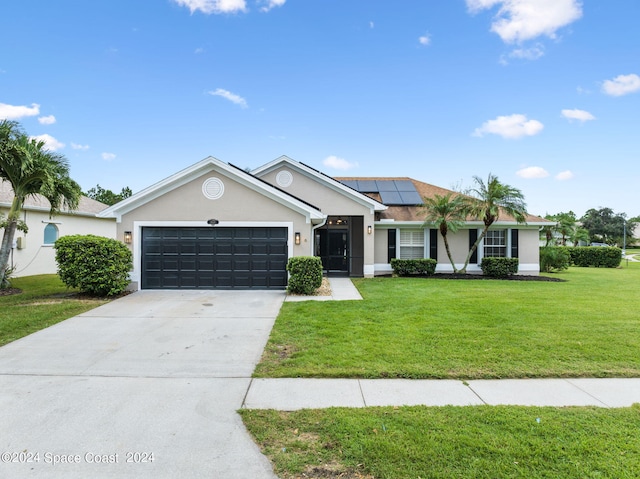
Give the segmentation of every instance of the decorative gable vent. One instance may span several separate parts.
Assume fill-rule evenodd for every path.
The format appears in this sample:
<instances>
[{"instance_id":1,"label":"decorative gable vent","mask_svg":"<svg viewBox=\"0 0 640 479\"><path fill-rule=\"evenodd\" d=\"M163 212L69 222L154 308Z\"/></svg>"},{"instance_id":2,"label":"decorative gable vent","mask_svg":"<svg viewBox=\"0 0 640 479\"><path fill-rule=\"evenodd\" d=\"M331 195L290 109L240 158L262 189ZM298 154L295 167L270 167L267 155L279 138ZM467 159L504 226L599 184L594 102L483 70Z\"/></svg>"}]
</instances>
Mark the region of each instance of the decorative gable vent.
<instances>
[{"instance_id":1,"label":"decorative gable vent","mask_svg":"<svg viewBox=\"0 0 640 479\"><path fill-rule=\"evenodd\" d=\"M215 200L221 198L224 193L224 185L222 181L218 178L209 178L203 183L202 190L205 197L211 200Z\"/></svg>"},{"instance_id":2,"label":"decorative gable vent","mask_svg":"<svg viewBox=\"0 0 640 479\"><path fill-rule=\"evenodd\" d=\"M287 187L291 185L293 181L293 177L291 173L288 171L280 171L276 176L276 180L277 184L281 187Z\"/></svg>"}]
</instances>

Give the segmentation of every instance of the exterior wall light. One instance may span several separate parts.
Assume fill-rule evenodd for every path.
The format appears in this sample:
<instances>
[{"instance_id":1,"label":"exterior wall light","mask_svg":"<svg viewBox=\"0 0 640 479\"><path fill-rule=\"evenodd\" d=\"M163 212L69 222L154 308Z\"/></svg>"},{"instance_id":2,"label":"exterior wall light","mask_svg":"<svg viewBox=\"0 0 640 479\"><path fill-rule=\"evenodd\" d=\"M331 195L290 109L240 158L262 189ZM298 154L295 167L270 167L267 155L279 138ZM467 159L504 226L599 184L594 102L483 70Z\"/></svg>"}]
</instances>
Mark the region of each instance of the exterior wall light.
<instances>
[{"instance_id":1,"label":"exterior wall light","mask_svg":"<svg viewBox=\"0 0 640 479\"><path fill-rule=\"evenodd\" d=\"M127 244L131 244L132 242L132 232L130 231L125 231L124 234L124 243Z\"/></svg>"},{"instance_id":2,"label":"exterior wall light","mask_svg":"<svg viewBox=\"0 0 640 479\"><path fill-rule=\"evenodd\" d=\"M301 241L301 233L299 232L295 232L295 237L294 235L295 241L295 245L300 245Z\"/></svg>"},{"instance_id":3,"label":"exterior wall light","mask_svg":"<svg viewBox=\"0 0 640 479\"><path fill-rule=\"evenodd\" d=\"M367 230L367 232L369 235L372 234L372 226L370 225L368 225Z\"/></svg>"},{"instance_id":4,"label":"exterior wall light","mask_svg":"<svg viewBox=\"0 0 640 479\"><path fill-rule=\"evenodd\" d=\"M210 219L206 222L211 226L214 226L218 224L219 224L219 220L215 219Z\"/></svg>"}]
</instances>

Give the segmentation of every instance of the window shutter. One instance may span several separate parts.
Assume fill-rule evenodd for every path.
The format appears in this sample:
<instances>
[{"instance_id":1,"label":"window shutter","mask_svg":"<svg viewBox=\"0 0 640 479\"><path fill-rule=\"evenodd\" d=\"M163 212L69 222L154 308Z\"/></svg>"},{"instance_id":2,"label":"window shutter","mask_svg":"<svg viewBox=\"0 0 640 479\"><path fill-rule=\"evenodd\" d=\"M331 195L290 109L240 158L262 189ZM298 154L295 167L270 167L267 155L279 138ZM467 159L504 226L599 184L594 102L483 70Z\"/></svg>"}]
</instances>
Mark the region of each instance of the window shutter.
<instances>
[{"instance_id":1,"label":"window shutter","mask_svg":"<svg viewBox=\"0 0 640 479\"><path fill-rule=\"evenodd\" d=\"M388 262L390 263L392 258L396 258L396 229L389 229L388 232Z\"/></svg>"},{"instance_id":2,"label":"window shutter","mask_svg":"<svg viewBox=\"0 0 640 479\"><path fill-rule=\"evenodd\" d=\"M477 240L478 236L478 232L477 229L470 229L469 232L469 251ZM470 259L470 263L472 263L477 264L478 260L478 253L477 249L476 249Z\"/></svg>"},{"instance_id":3,"label":"window shutter","mask_svg":"<svg viewBox=\"0 0 640 479\"><path fill-rule=\"evenodd\" d=\"M514 258L518 258L519 251L519 247L518 243L519 239L519 230L517 229L511 229L511 257Z\"/></svg>"},{"instance_id":4,"label":"window shutter","mask_svg":"<svg viewBox=\"0 0 640 479\"><path fill-rule=\"evenodd\" d=\"M431 229L430 232L430 253L429 258L437 260L438 252L438 230L436 229Z\"/></svg>"}]
</instances>

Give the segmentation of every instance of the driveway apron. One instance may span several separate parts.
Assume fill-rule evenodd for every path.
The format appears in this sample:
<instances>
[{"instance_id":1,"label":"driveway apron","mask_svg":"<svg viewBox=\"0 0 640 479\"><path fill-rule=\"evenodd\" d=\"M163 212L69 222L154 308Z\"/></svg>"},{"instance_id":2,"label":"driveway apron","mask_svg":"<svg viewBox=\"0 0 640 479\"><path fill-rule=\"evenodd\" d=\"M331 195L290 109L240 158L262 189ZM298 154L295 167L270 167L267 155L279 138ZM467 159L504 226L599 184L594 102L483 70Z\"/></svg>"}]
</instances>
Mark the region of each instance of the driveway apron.
<instances>
[{"instance_id":1,"label":"driveway apron","mask_svg":"<svg viewBox=\"0 0 640 479\"><path fill-rule=\"evenodd\" d=\"M250 377L263 349L285 296L284 292L255 291L140 291L58 324L0 348L0 477L95 478L275 478L268 461L253 442L237 414L250 384Z\"/></svg>"}]
</instances>

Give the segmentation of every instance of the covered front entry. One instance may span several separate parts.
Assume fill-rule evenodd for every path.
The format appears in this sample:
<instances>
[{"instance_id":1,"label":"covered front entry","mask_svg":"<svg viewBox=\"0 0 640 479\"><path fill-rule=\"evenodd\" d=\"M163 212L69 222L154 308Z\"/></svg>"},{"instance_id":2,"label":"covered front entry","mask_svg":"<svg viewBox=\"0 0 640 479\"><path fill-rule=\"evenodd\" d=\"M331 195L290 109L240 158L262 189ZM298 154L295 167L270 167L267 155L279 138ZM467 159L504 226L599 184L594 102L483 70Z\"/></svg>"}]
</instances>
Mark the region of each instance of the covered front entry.
<instances>
[{"instance_id":1,"label":"covered front entry","mask_svg":"<svg viewBox=\"0 0 640 479\"><path fill-rule=\"evenodd\" d=\"M283 227L142 227L142 252L141 285L142 289L284 289L287 284L286 264L288 259L288 250L287 246L288 230Z\"/></svg>"},{"instance_id":2,"label":"covered front entry","mask_svg":"<svg viewBox=\"0 0 640 479\"><path fill-rule=\"evenodd\" d=\"M316 229L315 236L315 255L320 257L322 261L324 272L328 275L341 276L363 276L364 255L363 216L330 216L321 228Z\"/></svg>"}]
</instances>

